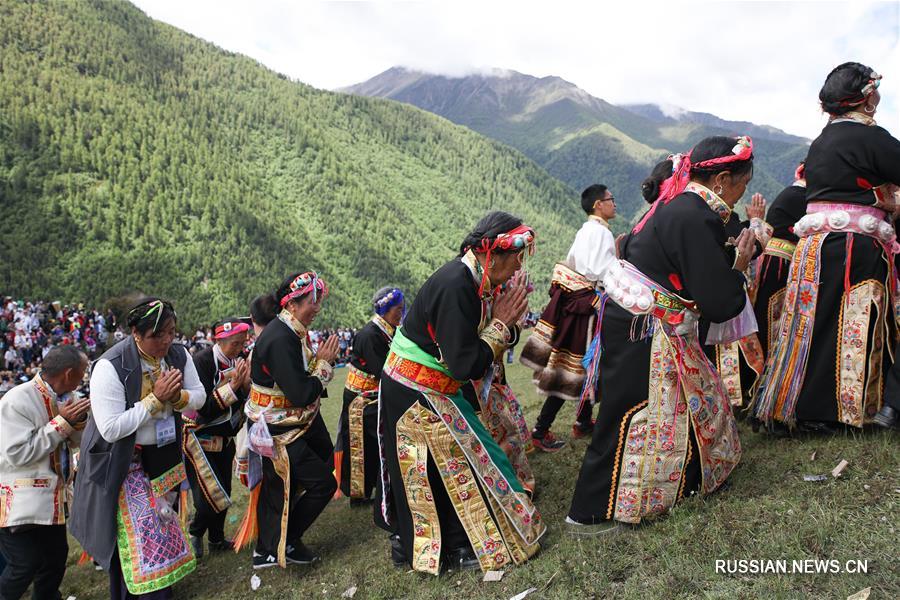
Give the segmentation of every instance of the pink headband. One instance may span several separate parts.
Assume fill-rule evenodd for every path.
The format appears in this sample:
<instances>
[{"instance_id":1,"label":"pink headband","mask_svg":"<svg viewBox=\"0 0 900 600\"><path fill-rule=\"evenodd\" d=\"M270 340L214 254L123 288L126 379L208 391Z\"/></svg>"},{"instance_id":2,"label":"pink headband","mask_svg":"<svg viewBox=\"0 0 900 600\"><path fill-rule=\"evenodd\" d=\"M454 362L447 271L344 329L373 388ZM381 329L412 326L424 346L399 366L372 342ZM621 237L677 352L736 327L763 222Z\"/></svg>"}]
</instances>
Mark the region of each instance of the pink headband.
<instances>
[{"instance_id":1,"label":"pink headband","mask_svg":"<svg viewBox=\"0 0 900 600\"><path fill-rule=\"evenodd\" d=\"M218 340L227 338L234 335L248 331L250 327L247 323L241 322L225 322L215 328L214 335L214 339Z\"/></svg>"},{"instance_id":2,"label":"pink headband","mask_svg":"<svg viewBox=\"0 0 900 600\"><path fill-rule=\"evenodd\" d=\"M318 292L322 291L323 297L328 295L328 288L324 279L319 278L316 272L312 271L301 274L295 278L289 286L291 291L280 300L280 305L282 308L290 301L311 292L313 293L313 301L318 302Z\"/></svg>"},{"instance_id":3,"label":"pink headband","mask_svg":"<svg viewBox=\"0 0 900 600\"><path fill-rule=\"evenodd\" d=\"M653 214L659 203L667 203L683 192L689 181L691 171L729 163L749 160L752 156L753 150L753 143L750 136L742 136L737 138L731 154L702 161L698 163L692 163L690 157L692 153L671 155L668 157L673 163L673 174L661 184L659 197L649 210L633 229L633 233L638 233Z\"/></svg>"}]
</instances>

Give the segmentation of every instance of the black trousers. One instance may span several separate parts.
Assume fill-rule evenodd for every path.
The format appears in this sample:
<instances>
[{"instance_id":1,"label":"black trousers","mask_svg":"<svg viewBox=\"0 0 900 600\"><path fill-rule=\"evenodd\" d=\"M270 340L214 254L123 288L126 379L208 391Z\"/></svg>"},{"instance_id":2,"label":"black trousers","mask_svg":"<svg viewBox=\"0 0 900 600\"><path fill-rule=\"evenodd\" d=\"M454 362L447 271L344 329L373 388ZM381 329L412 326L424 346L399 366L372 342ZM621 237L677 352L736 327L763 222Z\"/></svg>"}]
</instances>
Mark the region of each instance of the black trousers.
<instances>
[{"instance_id":1,"label":"black trousers","mask_svg":"<svg viewBox=\"0 0 900 600\"><path fill-rule=\"evenodd\" d=\"M290 468L289 513L286 538L288 544L296 544L304 534L329 503L337 488L333 472L333 443L320 413L316 418L306 434L287 446ZM264 457L260 496L257 511L259 534L256 550L259 554L276 556L280 537L284 487L282 480L276 472L271 460ZM283 429L269 426L273 436L283 433Z\"/></svg>"},{"instance_id":2,"label":"black trousers","mask_svg":"<svg viewBox=\"0 0 900 600\"><path fill-rule=\"evenodd\" d=\"M894 354L895 360L887 374L883 394L883 404L889 406L895 410L900 411L900 355L897 354L900 352L900 343L895 348Z\"/></svg>"},{"instance_id":3,"label":"black trousers","mask_svg":"<svg viewBox=\"0 0 900 600\"><path fill-rule=\"evenodd\" d=\"M408 561L412 555L414 533L412 515L408 503L397 451L397 423L409 407L418 402L426 403L422 394L403 385L385 376L381 382L385 459L391 485L390 496L392 507L392 518L397 519L393 529L399 536ZM439 521L442 553L455 549L471 547L468 537L458 517L444 485L440 472L429 452L427 463L427 473L433 496L433 500Z\"/></svg>"},{"instance_id":4,"label":"black trousers","mask_svg":"<svg viewBox=\"0 0 900 600\"><path fill-rule=\"evenodd\" d=\"M208 533L209 542L220 542L224 540L224 527L227 515L227 509L221 512L216 512L206 499L198 483L196 473L190 461L185 460L186 469L192 492L195 510L195 514L189 528L190 535L201 538ZM231 468L235 453L235 444L233 438L228 438L222 452L204 452L211 467L226 493L230 496L232 488L232 477Z\"/></svg>"},{"instance_id":5,"label":"black trousers","mask_svg":"<svg viewBox=\"0 0 900 600\"><path fill-rule=\"evenodd\" d=\"M37 600L57 600L61 598L59 587L65 574L68 546L65 525L39 525L14 532L9 528L0 528L0 550L7 561L7 565L0 577L0 599L5 600L17 600L22 597L33 581L32 599Z\"/></svg>"},{"instance_id":6,"label":"black trousers","mask_svg":"<svg viewBox=\"0 0 900 600\"><path fill-rule=\"evenodd\" d=\"M548 396L543 405L533 431L533 437L542 438L551 427L560 409L567 402L563 399L555 396ZM592 416L592 405L588 402L584 402L576 418L576 422L583 427L588 427L591 422Z\"/></svg>"}]
</instances>

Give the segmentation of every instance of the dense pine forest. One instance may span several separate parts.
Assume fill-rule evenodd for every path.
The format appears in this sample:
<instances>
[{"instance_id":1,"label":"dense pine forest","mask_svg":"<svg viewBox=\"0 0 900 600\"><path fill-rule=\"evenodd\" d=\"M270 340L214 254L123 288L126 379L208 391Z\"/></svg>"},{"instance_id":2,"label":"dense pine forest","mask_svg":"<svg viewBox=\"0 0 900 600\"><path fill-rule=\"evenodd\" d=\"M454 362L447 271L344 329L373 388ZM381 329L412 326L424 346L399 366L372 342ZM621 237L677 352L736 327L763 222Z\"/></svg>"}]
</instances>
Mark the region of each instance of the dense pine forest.
<instances>
[{"instance_id":1,"label":"dense pine forest","mask_svg":"<svg viewBox=\"0 0 900 600\"><path fill-rule=\"evenodd\" d=\"M15 295L101 304L125 293L151 293L173 299L185 324L205 323L228 313L246 314L247 303L293 270L316 269L331 283L332 294L320 319L323 324L355 324L365 318L373 289L392 282L414 291L439 264L453 256L463 236L488 209L504 209L519 215L538 230L539 249L532 270L543 288L552 263L563 256L582 218L575 193L516 151L428 113L399 103L321 91L270 71L252 59L228 52L148 17L131 4L112 0L29 2L7 0L0 4L0 200L5 218L0 223L0 290Z\"/></svg>"}]
</instances>

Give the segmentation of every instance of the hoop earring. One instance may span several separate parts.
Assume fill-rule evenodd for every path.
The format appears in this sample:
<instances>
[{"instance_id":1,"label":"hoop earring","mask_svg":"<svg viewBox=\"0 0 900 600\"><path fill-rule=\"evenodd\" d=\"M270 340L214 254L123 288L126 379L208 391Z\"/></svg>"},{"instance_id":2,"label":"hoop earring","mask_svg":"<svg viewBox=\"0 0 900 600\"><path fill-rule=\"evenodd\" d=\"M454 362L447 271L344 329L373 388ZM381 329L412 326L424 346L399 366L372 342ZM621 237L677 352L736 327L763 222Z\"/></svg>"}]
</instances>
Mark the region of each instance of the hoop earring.
<instances>
[{"instance_id":1,"label":"hoop earring","mask_svg":"<svg viewBox=\"0 0 900 600\"><path fill-rule=\"evenodd\" d=\"M712 190L716 195L721 196L724 192L724 187L721 185L716 185L718 186L714 186L713 190Z\"/></svg>"},{"instance_id":2,"label":"hoop earring","mask_svg":"<svg viewBox=\"0 0 900 600\"><path fill-rule=\"evenodd\" d=\"M868 114L872 114L875 112L876 108L874 107L870 107L870 105L866 104L863 108L864 112Z\"/></svg>"},{"instance_id":3,"label":"hoop earring","mask_svg":"<svg viewBox=\"0 0 900 600\"><path fill-rule=\"evenodd\" d=\"M496 263L496 259L494 258L493 257L488 265L488 268L494 268L494 267Z\"/></svg>"}]
</instances>

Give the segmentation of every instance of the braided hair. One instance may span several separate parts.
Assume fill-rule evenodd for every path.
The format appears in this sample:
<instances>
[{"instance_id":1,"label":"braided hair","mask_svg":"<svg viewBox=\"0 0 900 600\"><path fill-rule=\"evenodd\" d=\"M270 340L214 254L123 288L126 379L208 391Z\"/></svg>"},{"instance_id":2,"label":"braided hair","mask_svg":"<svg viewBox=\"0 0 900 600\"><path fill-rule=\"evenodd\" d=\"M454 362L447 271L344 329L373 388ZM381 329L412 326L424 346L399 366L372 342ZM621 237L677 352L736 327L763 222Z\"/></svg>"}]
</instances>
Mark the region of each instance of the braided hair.
<instances>
[{"instance_id":1,"label":"braided hair","mask_svg":"<svg viewBox=\"0 0 900 600\"><path fill-rule=\"evenodd\" d=\"M477 246L485 239L490 240L494 239L499 235L510 231L523 224L523 220L503 211L494 211L488 213L477 223L475 227L465 238L461 244L459 250L459 256L464 255L468 250ZM522 248L505 250L497 249L494 253L505 253L522 251Z\"/></svg>"},{"instance_id":2,"label":"braided hair","mask_svg":"<svg viewBox=\"0 0 900 600\"><path fill-rule=\"evenodd\" d=\"M753 171L753 158L752 153L747 160L736 160L706 166L699 164L714 159L732 155L735 144L737 138L725 136L713 136L702 139L691 152L691 176L697 175L702 179L706 180L723 171L727 171L737 178Z\"/></svg>"},{"instance_id":3,"label":"braided hair","mask_svg":"<svg viewBox=\"0 0 900 600\"><path fill-rule=\"evenodd\" d=\"M177 315L171 302L155 297L146 297L129 310L126 322L127 326L135 330L142 336L152 333L156 334L170 320L177 321Z\"/></svg>"},{"instance_id":4,"label":"braided hair","mask_svg":"<svg viewBox=\"0 0 900 600\"><path fill-rule=\"evenodd\" d=\"M845 62L834 68L828 75L819 93L819 98L823 111L835 116L844 114L853 110L865 101L865 95L864 90L875 74L872 68L857 62Z\"/></svg>"}]
</instances>

